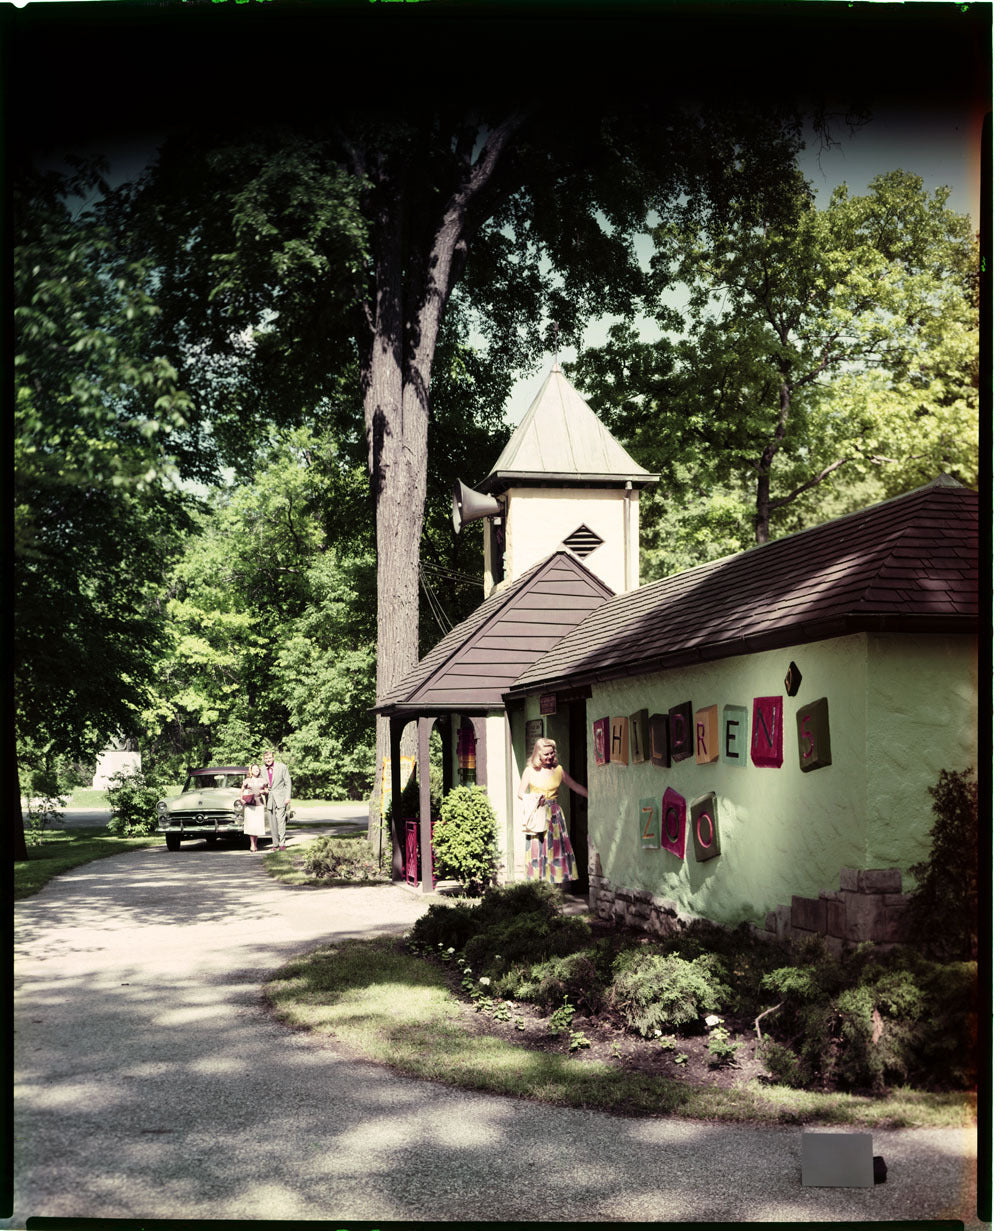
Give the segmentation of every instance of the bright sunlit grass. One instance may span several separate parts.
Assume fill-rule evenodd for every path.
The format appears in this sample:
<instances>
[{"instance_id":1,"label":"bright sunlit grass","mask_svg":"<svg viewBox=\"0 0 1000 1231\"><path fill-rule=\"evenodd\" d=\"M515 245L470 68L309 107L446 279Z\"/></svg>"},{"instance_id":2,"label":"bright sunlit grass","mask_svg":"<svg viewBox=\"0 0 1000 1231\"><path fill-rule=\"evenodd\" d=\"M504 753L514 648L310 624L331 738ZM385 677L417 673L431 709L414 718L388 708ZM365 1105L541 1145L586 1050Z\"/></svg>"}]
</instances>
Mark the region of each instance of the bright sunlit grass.
<instances>
[{"instance_id":1,"label":"bright sunlit grass","mask_svg":"<svg viewBox=\"0 0 1000 1231\"><path fill-rule=\"evenodd\" d=\"M750 1085L730 1089L698 1088L667 1078L634 1073L590 1058L535 1051L493 1036L471 1036L462 1026L462 1016L441 968L403 952L393 938L352 940L305 955L282 969L268 985L267 994L281 1020L335 1037L339 1045L361 1058L382 1063L408 1075L469 1089L627 1114L677 1115L689 1118L768 1123L818 1123L865 1126L948 1127L974 1123L975 1110L965 1095L900 1091L879 1099Z\"/></svg>"}]
</instances>

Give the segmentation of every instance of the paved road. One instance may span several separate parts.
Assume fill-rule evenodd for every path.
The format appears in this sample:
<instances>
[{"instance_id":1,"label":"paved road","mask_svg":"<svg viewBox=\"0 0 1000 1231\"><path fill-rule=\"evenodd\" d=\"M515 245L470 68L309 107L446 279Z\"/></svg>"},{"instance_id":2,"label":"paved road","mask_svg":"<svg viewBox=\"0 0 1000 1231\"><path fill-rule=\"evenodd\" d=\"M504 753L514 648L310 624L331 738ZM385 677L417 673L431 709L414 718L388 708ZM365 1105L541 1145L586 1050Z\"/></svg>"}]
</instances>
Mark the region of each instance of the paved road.
<instances>
[{"instance_id":1,"label":"paved road","mask_svg":"<svg viewBox=\"0 0 1000 1231\"><path fill-rule=\"evenodd\" d=\"M159 846L95 862L60 877L15 908L15 1208L2 1226L24 1228L27 1217L189 1219L554 1221L854 1221L974 1219L974 1134L958 1131L877 1131L873 1148L889 1162L889 1183L865 1190L801 1187L798 1129L742 1129L664 1119L636 1120L461 1092L396 1076L274 1022L263 1005L260 985L287 959L333 938L405 931L425 907L402 887L314 890L282 888L266 876L258 855L194 844L174 854Z\"/></svg>"},{"instance_id":2,"label":"paved road","mask_svg":"<svg viewBox=\"0 0 1000 1231\"><path fill-rule=\"evenodd\" d=\"M292 804L296 823L318 824L325 826L334 824L346 827L354 825L367 825L368 815L365 804L335 804L304 807ZM110 811L105 808L92 807L75 809L61 808L57 810L63 825L69 827L105 826L110 818Z\"/></svg>"}]
</instances>

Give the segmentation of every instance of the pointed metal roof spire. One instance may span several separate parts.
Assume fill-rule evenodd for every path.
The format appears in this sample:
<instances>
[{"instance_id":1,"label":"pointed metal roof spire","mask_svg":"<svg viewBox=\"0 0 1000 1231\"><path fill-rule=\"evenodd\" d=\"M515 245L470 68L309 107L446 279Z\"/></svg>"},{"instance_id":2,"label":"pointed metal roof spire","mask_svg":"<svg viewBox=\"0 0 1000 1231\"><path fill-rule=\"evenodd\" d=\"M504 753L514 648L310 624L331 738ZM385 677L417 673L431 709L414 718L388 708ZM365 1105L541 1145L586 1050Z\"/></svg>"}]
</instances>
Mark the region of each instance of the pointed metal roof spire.
<instances>
[{"instance_id":1,"label":"pointed metal roof spire","mask_svg":"<svg viewBox=\"0 0 1000 1231\"><path fill-rule=\"evenodd\" d=\"M480 489L489 492L503 491L513 482L528 483L535 482L580 485L623 484L644 485L658 481L659 476L638 465L615 439L594 412L561 372L557 354L553 368Z\"/></svg>"}]
</instances>

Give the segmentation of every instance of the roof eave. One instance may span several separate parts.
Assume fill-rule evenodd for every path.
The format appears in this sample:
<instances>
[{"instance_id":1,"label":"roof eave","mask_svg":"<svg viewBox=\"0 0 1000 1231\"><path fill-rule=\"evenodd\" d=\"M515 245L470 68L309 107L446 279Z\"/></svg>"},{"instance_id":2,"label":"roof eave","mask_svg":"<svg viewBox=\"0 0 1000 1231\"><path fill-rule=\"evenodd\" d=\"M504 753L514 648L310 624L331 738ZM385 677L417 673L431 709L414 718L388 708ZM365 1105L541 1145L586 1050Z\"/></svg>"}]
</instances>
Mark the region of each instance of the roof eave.
<instances>
[{"instance_id":1,"label":"roof eave","mask_svg":"<svg viewBox=\"0 0 1000 1231\"><path fill-rule=\"evenodd\" d=\"M634 486L647 486L659 482L661 475L657 473L616 473L582 474L577 472L533 471L504 470L491 473L480 485L479 490L492 494L504 491L513 483L529 484L540 487L557 485L562 486L603 487L622 487L630 483Z\"/></svg>"},{"instance_id":2,"label":"roof eave","mask_svg":"<svg viewBox=\"0 0 1000 1231\"><path fill-rule=\"evenodd\" d=\"M803 623L757 635L683 648L674 653L648 659L631 660L603 668L598 667L536 680L524 685L514 685L503 694L504 702L545 691L596 684L768 650L785 648L860 632L900 632L908 634L927 633L937 635L952 633L968 635L978 633L979 621L977 616L886 613L881 615L855 613L824 621Z\"/></svg>"}]
</instances>

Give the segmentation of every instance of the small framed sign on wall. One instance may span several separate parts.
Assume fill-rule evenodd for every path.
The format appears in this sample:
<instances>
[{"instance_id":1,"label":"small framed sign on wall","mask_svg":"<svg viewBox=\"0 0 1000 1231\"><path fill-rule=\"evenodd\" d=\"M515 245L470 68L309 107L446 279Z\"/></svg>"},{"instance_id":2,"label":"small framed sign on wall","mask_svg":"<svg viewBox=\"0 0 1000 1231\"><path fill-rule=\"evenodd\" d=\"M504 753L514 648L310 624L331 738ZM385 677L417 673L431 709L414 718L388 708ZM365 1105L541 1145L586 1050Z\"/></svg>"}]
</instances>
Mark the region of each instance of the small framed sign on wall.
<instances>
[{"instance_id":1,"label":"small framed sign on wall","mask_svg":"<svg viewBox=\"0 0 1000 1231\"><path fill-rule=\"evenodd\" d=\"M540 718L525 721L525 751L526 757L530 757L533 751L536 740L543 738L544 734L544 720Z\"/></svg>"},{"instance_id":2,"label":"small framed sign on wall","mask_svg":"<svg viewBox=\"0 0 1000 1231\"><path fill-rule=\"evenodd\" d=\"M542 694L539 699L540 703L540 713L544 716L553 715L557 713L557 694Z\"/></svg>"}]
</instances>

